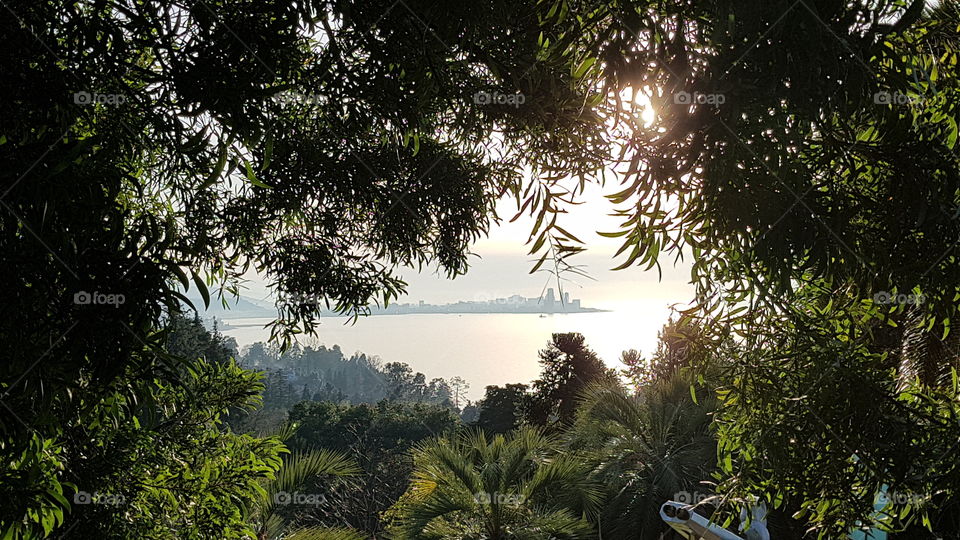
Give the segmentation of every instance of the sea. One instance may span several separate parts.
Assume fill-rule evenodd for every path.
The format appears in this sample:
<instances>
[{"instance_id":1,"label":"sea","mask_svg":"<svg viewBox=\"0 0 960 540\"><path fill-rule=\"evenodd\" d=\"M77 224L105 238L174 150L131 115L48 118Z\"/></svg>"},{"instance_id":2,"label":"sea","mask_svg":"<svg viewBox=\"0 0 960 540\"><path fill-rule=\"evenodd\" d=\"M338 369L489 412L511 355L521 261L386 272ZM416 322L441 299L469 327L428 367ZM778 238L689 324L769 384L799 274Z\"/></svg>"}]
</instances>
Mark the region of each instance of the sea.
<instances>
[{"instance_id":1,"label":"sea","mask_svg":"<svg viewBox=\"0 0 960 540\"><path fill-rule=\"evenodd\" d=\"M312 345L339 346L346 356L356 352L378 357L384 362L404 362L427 378L460 376L469 383L468 397L473 400L483 398L485 386L512 383L530 383L539 375L538 352L546 346L553 333L578 332L584 335L588 346L596 352L608 367L621 368L619 360L622 351L635 348L648 356L655 350L659 332L671 314L671 304L660 298L597 306L611 311L590 313L558 314L417 314L368 316L351 324L347 318L324 317L315 337L300 338L302 343ZM241 348L255 342L269 340L269 330L263 326L271 319L223 319L231 327L223 331L224 335L235 338Z\"/></svg>"}]
</instances>

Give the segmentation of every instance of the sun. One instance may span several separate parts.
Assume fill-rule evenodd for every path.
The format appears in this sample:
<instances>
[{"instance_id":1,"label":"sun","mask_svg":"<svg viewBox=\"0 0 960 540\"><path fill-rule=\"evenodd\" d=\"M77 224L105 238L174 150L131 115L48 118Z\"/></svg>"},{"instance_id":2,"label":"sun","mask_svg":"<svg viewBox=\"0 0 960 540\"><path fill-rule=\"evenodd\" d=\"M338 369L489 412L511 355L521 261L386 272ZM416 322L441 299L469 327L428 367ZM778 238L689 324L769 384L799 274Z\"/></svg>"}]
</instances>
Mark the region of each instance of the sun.
<instances>
[{"instance_id":1,"label":"sun","mask_svg":"<svg viewBox=\"0 0 960 540\"><path fill-rule=\"evenodd\" d=\"M657 118L657 112L650 98L649 94L641 89L632 91L633 95L632 103L636 111L639 111L638 117L641 119L644 128L649 128L653 126Z\"/></svg>"}]
</instances>

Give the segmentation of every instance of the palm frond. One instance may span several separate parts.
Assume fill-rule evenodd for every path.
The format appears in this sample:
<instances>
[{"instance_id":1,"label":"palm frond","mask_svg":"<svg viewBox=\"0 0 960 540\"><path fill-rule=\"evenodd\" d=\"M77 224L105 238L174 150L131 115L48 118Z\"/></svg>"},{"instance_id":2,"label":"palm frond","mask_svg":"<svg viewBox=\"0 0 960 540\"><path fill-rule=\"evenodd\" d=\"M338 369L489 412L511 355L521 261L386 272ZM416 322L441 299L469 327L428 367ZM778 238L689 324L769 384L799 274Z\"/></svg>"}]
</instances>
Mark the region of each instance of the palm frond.
<instances>
[{"instance_id":1,"label":"palm frond","mask_svg":"<svg viewBox=\"0 0 960 540\"><path fill-rule=\"evenodd\" d=\"M284 540L365 540L366 536L353 529L341 528L302 528L292 531L284 536Z\"/></svg>"},{"instance_id":2,"label":"palm frond","mask_svg":"<svg viewBox=\"0 0 960 540\"><path fill-rule=\"evenodd\" d=\"M591 539L596 538L596 534L590 523L584 519L576 516L566 510L560 510L536 516L531 519L529 527L521 531L516 531L514 538L536 540L546 538L551 538L569 540Z\"/></svg>"},{"instance_id":3,"label":"palm frond","mask_svg":"<svg viewBox=\"0 0 960 540\"><path fill-rule=\"evenodd\" d=\"M571 457L560 455L556 439L535 428L522 428L507 436L498 435L490 439L480 432L469 433L453 440L437 439L421 444L414 453L415 463L414 480L411 489L391 511L397 517L389 532L397 539L510 537L520 538L538 531L532 538L547 538L556 530L555 538L588 538L592 527L582 516L599 505L601 487L590 480L588 468Z\"/></svg>"},{"instance_id":4,"label":"palm frond","mask_svg":"<svg viewBox=\"0 0 960 540\"><path fill-rule=\"evenodd\" d=\"M305 452L299 452L288 455L273 479L266 481L255 502L253 512L253 519L261 524L257 527L271 537L279 536L287 524L277 514L277 505L282 502L279 498L303 489L311 479L322 476L335 476L340 477L356 475L361 471L353 461L341 453L324 449Z\"/></svg>"},{"instance_id":5,"label":"palm frond","mask_svg":"<svg viewBox=\"0 0 960 540\"><path fill-rule=\"evenodd\" d=\"M452 445L442 439L434 439L421 444L414 452L414 461L418 466L413 477L417 480L442 484L454 481L459 482L467 491L474 492L480 487L476 472L471 461L465 454L463 444Z\"/></svg>"},{"instance_id":6,"label":"palm frond","mask_svg":"<svg viewBox=\"0 0 960 540\"><path fill-rule=\"evenodd\" d=\"M597 509L602 498L602 489L600 484L589 478L589 466L581 462L579 458L568 455L560 455L549 462L538 467L532 478L523 487L523 495L526 499L536 501L552 497L556 497L563 501L567 507L581 512L594 513Z\"/></svg>"}]
</instances>

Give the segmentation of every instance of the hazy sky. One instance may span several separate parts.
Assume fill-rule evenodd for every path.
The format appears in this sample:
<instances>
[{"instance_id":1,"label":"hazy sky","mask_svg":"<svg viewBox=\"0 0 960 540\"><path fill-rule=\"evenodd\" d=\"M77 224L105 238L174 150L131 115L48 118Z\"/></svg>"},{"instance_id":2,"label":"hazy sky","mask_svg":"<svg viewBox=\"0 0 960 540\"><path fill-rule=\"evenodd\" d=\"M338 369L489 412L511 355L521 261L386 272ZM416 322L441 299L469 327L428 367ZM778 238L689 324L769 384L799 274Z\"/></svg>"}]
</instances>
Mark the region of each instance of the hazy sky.
<instances>
[{"instance_id":1,"label":"hazy sky","mask_svg":"<svg viewBox=\"0 0 960 540\"><path fill-rule=\"evenodd\" d=\"M617 230L618 218L609 216L612 207L602 194L619 190L617 184L604 187L590 186L583 197L584 203L568 209L569 213L560 217L560 224L583 241L589 250L573 257L573 264L586 265L586 270L595 280L570 275L572 282L563 282L564 290L570 292L572 298L581 298L586 307L618 308L638 299L663 299L671 302L686 303L693 299L693 287L689 284L690 260L673 265L673 256L661 254L662 280L658 276L656 268L646 271L639 267L616 271L610 271L622 262L622 257L615 260L612 256L620 246L620 240L601 237L595 231L609 232ZM529 273L536 261L525 242L535 220L527 214L512 223L506 221L516 213L515 201L503 200L497 209L504 219L500 225L493 227L488 238L482 238L475 245L469 273L452 280L437 274L435 267L418 274L415 270L404 270L400 273L408 283L408 296L400 298L399 303L409 302L446 303L462 300L483 300L519 294L528 297L538 296L547 282L556 290L556 279L546 272ZM244 296L257 300L267 298L268 290L262 280L251 274Z\"/></svg>"},{"instance_id":2,"label":"hazy sky","mask_svg":"<svg viewBox=\"0 0 960 540\"><path fill-rule=\"evenodd\" d=\"M610 271L622 262L622 257L616 260L612 257L620 245L620 240L599 236L595 231L610 232L616 230L620 218L609 216L612 207L602 194L618 191L618 185L609 185L604 188L594 185L584 194L584 203L568 209L569 213L560 217L560 224L584 242L589 251L573 256L574 264L586 265L586 270L596 281L572 275L573 283L565 283L564 288L571 293L571 298L582 298L587 306L609 307L638 298L663 298L685 303L693 298L693 289L689 284L690 260L682 261L674 267L672 257L663 257L661 263L663 274L660 282L656 268L649 271L638 268ZM499 213L507 219L492 230L490 236L477 242L473 250L482 258L475 258L468 274L451 281L432 275L403 274L410 284L410 301L422 300L435 303L509 296L516 293L526 296L538 296L548 279L555 289L556 280L546 272L529 273L537 259L527 254L529 246L524 245L535 220L526 214L513 223L505 222L516 213L515 201L505 200L498 207Z\"/></svg>"},{"instance_id":3,"label":"hazy sky","mask_svg":"<svg viewBox=\"0 0 960 540\"><path fill-rule=\"evenodd\" d=\"M570 207L568 213L559 218L559 223L584 242L589 251L573 256L572 263L586 266L586 270L596 281L573 275L563 286L573 297L582 299L585 306L611 309L628 306L631 301L656 299L685 304L693 298L693 287L689 284L690 264L689 259L674 265L672 255L661 254L662 280L655 268L647 272L638 267L614 272L609 270L622 262L622 258L616 260L612 257L620 245L620 240L601 237L596 231L609 232L617 230L620 218L609 216L613 208L604 195L620 191L623 187L615 182L603 187L591 183L579 199L583 204ZM550 276L547 272L529 273L537 260L528 254L529 246L524 245L535 220L528 215L521 216L515 223L506 222L517 212L515 201L505 199L498 205L498 212L504 221L490 231L489 237L478 241L472 251L480 257L470 257L471 267L467 274L451 281L437 274L435 269L426 269L420 275L414 270L401 271L401 275L409 284L407 296L400 299L400 303L408 302L447 303L462 300L483 300L519 294L528 297L539 296ZM256 300L267 299L269 292L263 280L251 273L244 296ZM639 92L624 98L636 100L640 114L648 127L655 122L655 114L646 96ZM551 286L556 288L556 280L552 279Z\"/></svg>"},{"instance_id":4,"label":"hazy sky","mask_svg":"<svg viewBox=\"0 0 960 540\"><path fill-rule=\"evenodd\" d=\"M610 270L622 263L623 258L614 260L613 255L620 246L620 239L605 238L595 233L616 231L621 218L610 216L613 207L604 196L621 190L622 186L613 181L604 187L589 183L586 190L577 200L583 203L567 208L568 213L559 217L558 223L585 243L588 250L573 257L571 262L584 268L594 280L570 275L571 282L563 282L564 291L582 300L584 306L612 309L628 307L632 300L658 300L686 304L693 298L693 288L689 283L690 259L673 264L674 255L661 254L662 278L654 267L649 271L636 267L614 272ZM423 301L436 304L467 300L486 300L518 294L527 297L539 297L549 279L553 288L557 288L556 279L546 272L529 273L536 261L525 244L535 220L526 214L511 223L507 221L517 213L516 201L505 199L498 205L498 213L504 221L492 227L489 237L480 239L474 246L468 273L451 281L438 274L435 268L424 269L422 273L410 269L399 272L409 285L407 295L399 299L399 303ZM252 272L247 277L245 297L270 303L269 290L261 277ZM648 127L655 123L655 112L645 94L637 92L622 97L636 102L638 112Z\"/></svg>"}]
</instances>

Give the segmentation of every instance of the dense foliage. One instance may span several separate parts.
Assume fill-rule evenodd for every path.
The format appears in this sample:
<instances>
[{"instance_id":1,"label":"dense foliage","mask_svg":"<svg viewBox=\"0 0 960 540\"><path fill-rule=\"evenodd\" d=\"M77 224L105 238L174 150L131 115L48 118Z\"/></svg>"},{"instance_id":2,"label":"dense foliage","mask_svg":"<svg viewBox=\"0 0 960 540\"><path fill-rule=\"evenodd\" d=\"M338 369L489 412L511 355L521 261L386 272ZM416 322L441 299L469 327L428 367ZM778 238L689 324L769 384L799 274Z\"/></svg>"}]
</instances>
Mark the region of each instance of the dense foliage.
<instances>
[{"instance_id":1,"label":"dense foliage","mask_svg":"<svg viewBox=\"0 0 960 540\"><path fill-rule=\"evenodd\" d=\"M723 480L720 487L730 507L759 496L772 507L796 509L813 534L833 538L869 524L896 531L923 528L947 535L954 529L957 439L955 374L959 358L950 333L960 286L954 249L959 232L960 181L957 152L960 15L957 2L889 1L871 2L598 2L577 13L584 18L583 48L593 51L602 67L594 78L632 135L622 146L621 191L611 197L625 220L611 236L623 239L623 265L658 265L661 253L692 256L698 304L686 314L705 337L704 367L722 370L718 422ZM878 515L874 503L883 492L897 494ZM638 112L647 105L655 115L649 126ZM549 234L550 219L538 231Z\"/></svg>"},{"instance_id":2,"label":"dense foliage","mask_svg":"<svg viewBox=\"0 0 960 540\"><path fill-rule=\"evenodd\" d=\"M576 425L569 433L569 448L581 459L592 466L597 480L606 487L604 504L595 519L597 529L602 538L632 538L657 539L671 531L659 516L660 506L669 499L691 504L702 503L714 494L704 482L712 478L716 462L716 442L710 427L714 405L707 391L701 391L701 402L694 402L690 390L690 382L679 376L654 382L641 394L631 395L617 385L601 385L590 388L580 409Z\"/></svg>"},{"instance_id":3,"label":"dense foliage","mask_svg":"<svg viewBox=\"0 0 960 540\"><path fill-rule=\"evenodd\" d=\"M251 531L243 507L253 503L259 483L270 477L280 466L284 447L280 440L223 431L222 415L230 409L255 408L263 387L258 374L238 368L223 337L209 334L197 320L176 318L169 322L168 352L182 355L183 361L174 372L145 377L131 371L119 378L127 387L83 399L80 410L60 410L62 433L57 440L45 439L35 432L21 458L0 472L3 502L0 518L5 534L14 537L41 537L60 527L79 537L105 536L123 538L241 537ZM206 351L202 357L188 351Z\"/></svg>"},{"instance_id":4,"label":"dense foliage","mask_svg":"<svg viewBox=\"0 0 960 540\"><path fill-rule=\"evenodd\" d=\"M288 443L292 449L307 448L321 448L344 452L360 466L359 474L347 482L330 487L326 495L329 504L320 507L310 519L329 526L347 526L361 530L372 536L381 536L385 527L382 515L406 490L413 467L409 453L415 444L427 439L452 434L460 425L458 415L448 408L420 403L404 403L383 401L374 406L365 404L351 405L322 402L301 403L290 411L289 417L296 427L294 434Z\"/></svg>"},{"instance_id":5,"label":"dense foliage","mask_svg":"<svg viewBox=\"0 0 960 540\"><path fill-rule=\"evenodd\" d=\"M246 270L260 268L282 298L277 334L313 329L321 304L355 314L372 302L393 300L405 287L394 271L397 266L436 263L448 276L465 272L469 244L489 228L497 196L517 190L524 164L565 172L584 170L604 158L600 121L581 107L589 92L571 72L578 58L540 55L540 6L529 3L370 2L348 3L231 0L187 5L170 1L48 1L5 4L0 31L11 45L0 53L4 76L0 86L0 204L0 269L5 274L2 337L17 344L0 368L4 414L0 419L0 452L7 471L30 471L31 485L18 476L3 484L30 527L53 529L68 506L61 494L62 446L72 435L71 416L113 414L105 396L121 395L132 404L151 401L149 386L130 381L179 372L178 361L163 351L162 320L179 309L183 289L195 286L206 301L214 284L234 291ZM537 109L488 104L473 98L476 92L539 95ZM73 473L94 476L74 463ZM89 435L88 444L105 443Z\"/></svg>"},{"instance_id":6,"label":"dense foliage","mask_svg":"<svg viewBox=\"0 0 960 540\"><path fill-rule=\"evenodd\" d=\"M416 466L410 490L397 505L393 533L397 539L417 538L564 539L590 538L594 534L584 514L594 512L600 499L600 488L591 481L587 467L571 457L556 453L556 441L533 428L523 428L507 436L497 435L489 439L481 432L463 435L453 440L435 440L419 446L414 455Z\"/></svg>"},{"instance_id":7,"label":"dense foliage","mask_svg":"<svg viewBox=\"0 0 960 540\"><path fill-rule=\"evenodd\" d=\"M244 368L263 372L265 388L261 407L244 415L234 415L230 423L239 430L268 432L284 422L288 410L301 401L324 401L374 404L384 400L432 403L455 409L455 390L465 384L462 379L455 377L449 382L441 378L433 378L428 382L424 374L414 371L406 364L399 362L382 363L379 358L359 353L346 357L337 344L328 349L322 345L316 347L295 345L286 350L259 342L246 346L237 360Z\"/></svg>"}]
</instances>

